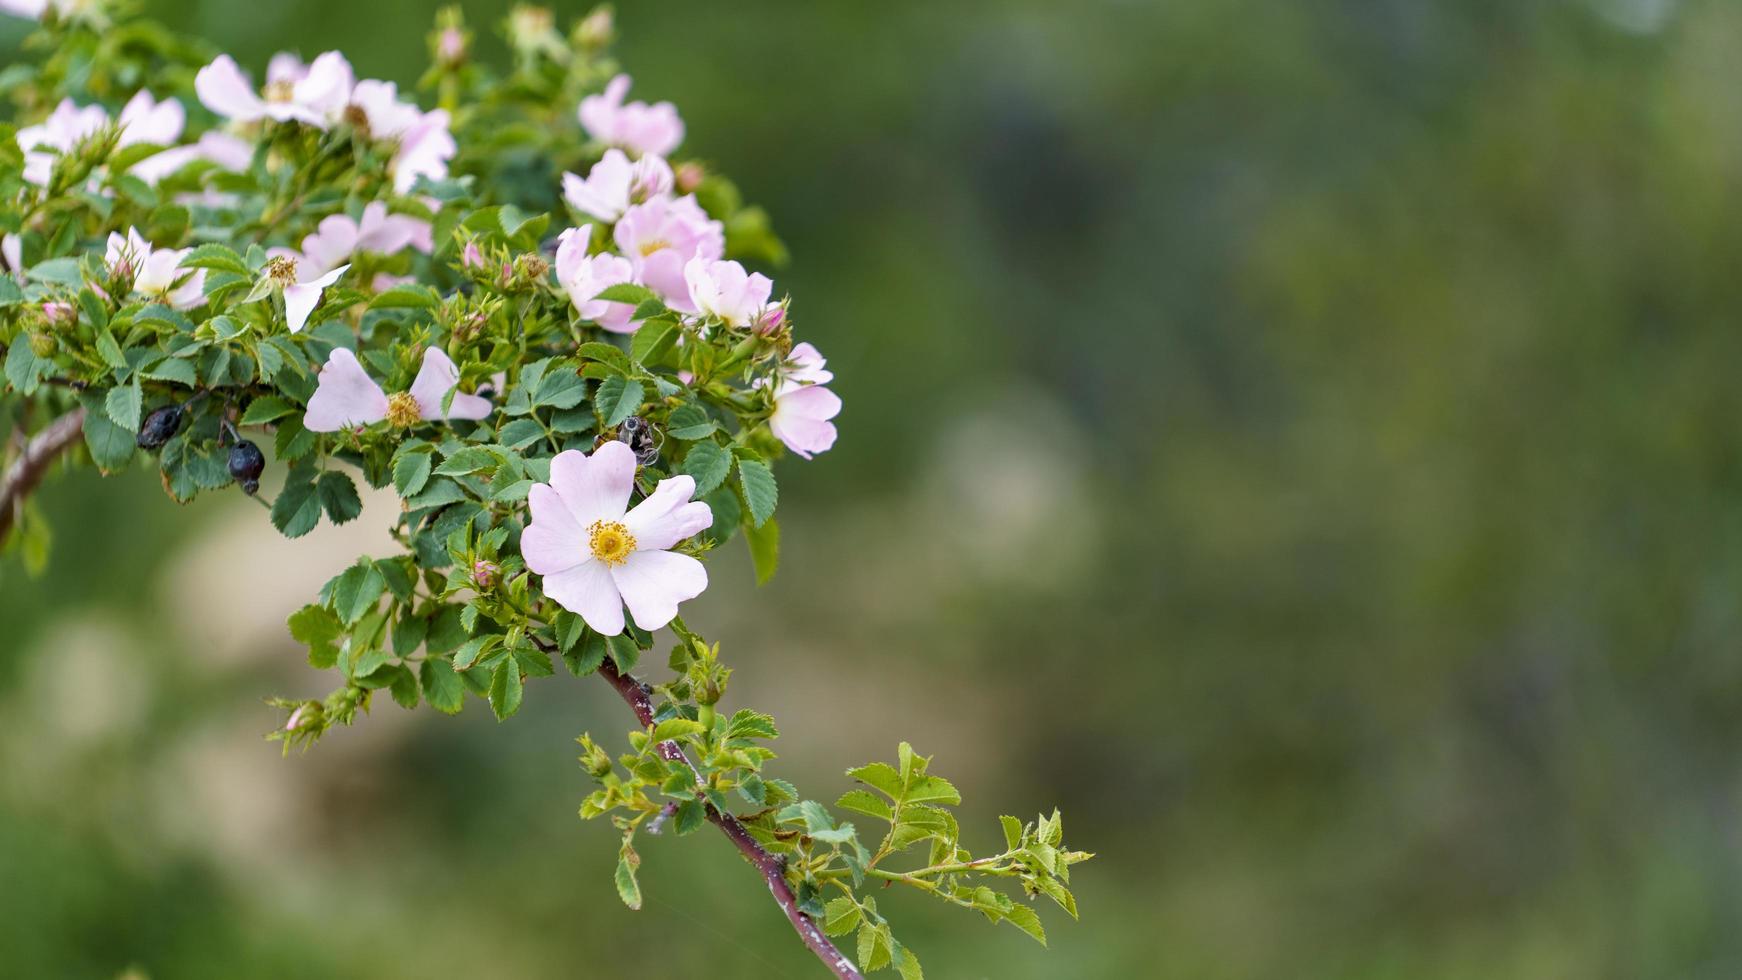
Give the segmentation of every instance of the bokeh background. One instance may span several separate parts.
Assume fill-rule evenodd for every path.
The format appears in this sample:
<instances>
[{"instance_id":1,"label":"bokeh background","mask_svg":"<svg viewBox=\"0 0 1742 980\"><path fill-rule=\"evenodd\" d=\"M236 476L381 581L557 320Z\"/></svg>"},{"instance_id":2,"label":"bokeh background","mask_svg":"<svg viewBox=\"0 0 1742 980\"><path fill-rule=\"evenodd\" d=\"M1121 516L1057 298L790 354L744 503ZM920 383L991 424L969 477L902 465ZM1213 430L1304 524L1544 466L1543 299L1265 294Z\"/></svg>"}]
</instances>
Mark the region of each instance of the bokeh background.
<instances>
[{"instance_id":1,"label":"bokeh background","mask_svg":"<svg viewBox=\"0 0 1742 980\"><path fill-rule=\"evenodd\" d=\"M846 406L836 451L782 468L785 567L758 592L741 553L715 563L715 587L687 613L738 666L731 700L780 717L780 773L829 800L849 785L840 770L911 740L963 789L968 845L994 845L997 815L1063 807L1068 842L1101 855L1075 875L1084 921L1044 909L1052 949L911 894L879 898L934 978L1715 978L1741 975L1742 503L1742 6L1722 0L901 0L851 4L626 0L617 16L638 97L676 100L700 152L770 210L795 259L777 274L805 335L829 354ZM282 618L359 550L386 548L371 520L286 543L248 502L223 496L178 509L141 474L59 479L46 499L60 538L45 578L0 566L0 974L22 977L415 977L809 977L818 973L747 868L712 834L646 842L643 912L625 911L610 887L613 831L573 816L587 788L570 740L584 729L619 739L628 717L602 685L560 677L531 686L522 715L501 727L475 702L457 720L382 703L367 721L287 760L260 737L276 720L261 697L327 689L284 634ZM148 3L259 68L273 50L343 48L363 74L414 81L431 8L408 0ZM494 23L503 4L468 0L473 24Z\"/></svg>"}]
</instances>

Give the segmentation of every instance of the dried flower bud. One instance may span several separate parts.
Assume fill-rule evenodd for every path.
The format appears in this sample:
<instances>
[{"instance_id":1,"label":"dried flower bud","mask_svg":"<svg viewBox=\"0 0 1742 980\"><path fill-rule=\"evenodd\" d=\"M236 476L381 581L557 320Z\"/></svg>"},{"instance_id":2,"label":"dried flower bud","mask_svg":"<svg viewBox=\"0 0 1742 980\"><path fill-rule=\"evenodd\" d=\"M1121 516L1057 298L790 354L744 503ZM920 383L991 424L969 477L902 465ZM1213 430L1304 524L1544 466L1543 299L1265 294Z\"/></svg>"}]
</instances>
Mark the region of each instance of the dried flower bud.
<instances>
[{"instance_id":1,"label":"dried flower bud","mask_svg":"<svg viewBox=\"0 0 1742 980\"><path fill-rule=\"evenodd\" d=\"M156 408L143 419L136 440L137 445L142 449L153 450L160 448L179 431L185 416L185 407L179 403Z\"/></svg>"}]
</instances>

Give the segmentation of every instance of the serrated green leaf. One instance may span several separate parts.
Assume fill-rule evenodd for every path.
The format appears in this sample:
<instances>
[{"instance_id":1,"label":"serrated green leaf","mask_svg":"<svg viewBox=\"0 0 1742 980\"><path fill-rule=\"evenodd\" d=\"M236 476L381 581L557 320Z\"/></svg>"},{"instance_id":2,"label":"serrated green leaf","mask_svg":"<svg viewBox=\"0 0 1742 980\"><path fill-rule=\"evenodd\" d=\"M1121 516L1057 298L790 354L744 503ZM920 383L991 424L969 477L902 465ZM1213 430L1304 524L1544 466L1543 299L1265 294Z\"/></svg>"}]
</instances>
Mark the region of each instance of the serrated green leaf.
<instances>
[{"instance_id":1,"label":"serrated green leaf","mask_svg":"<svg viewBox=\"0 0 1742 980\"><path fill-rule=\"evenodd\" d=\"M448 662L438 657L426 657L419 669L424 698L436 709L448 714L456 714L463 708L464 686L456 672Z\"/></svg>"},{"instance_id":2,"label":"serrated green leaf","mask_svg":"<svg viewBox=\"0 0 1742 980\"><path fill-rule=\"evenodd\" d=\"M1011 908L1004 911L1004 917L1013 924L1039 942L1043 947L1047 945L1046 936L1038 915L1031 907L1017 903L1013 903Z\"/></svg>"},{"instance_id":3,"label":"serrated green leaf","mask_svg":"<svg viewBox=\"0 0 1742 980\"><path fill-rule=\"evenodd\" d=\"M646 301L659 299L659 295L647 287L630 283L621 283L607 287L594 297L595 302L599 300L637 305Z\"/></svg>"},{"instance_id":4,"label":"serrated green leaf","mask_svg":"<svg viewBox=\"0 0 1742 980\"><path fill-rule=\"evenodd\" d=\"M619 897L630 910L640 910L642 900L635 869L638 860L633 851L626 846L620 857L614 876L614 880Z\"/></svg>"},{"instance_id":5,"label":"serrated green leaf","mask_svg":"<svg viewBox=\"0 0 1742 980\"><path fill-rule=\"evenodd\" d=\"M678 333L676 324L668 320L654 320L645 322L631 337L631 356L635 362L643 364L656 363L674 344Z\"/></svg>"},{"instance_id":6,"label":"serrated green leaf","mask_svg":"<svg viewBox=\"0 0 1742 980\"><path fill-rule=\"evenodd\" d=\"M393 479L396 490L401 497L413 497L422 490L430 477L432 468L432 454L427 452L410 452L401 454L393 463Z\"/></svg>"},{"instance_id":7,"label":"serrated green leaf","mask_svg":"<svg viewBox=\"0 0 1742 980\"><path fill-rule=\"evenodd\" d=\"M136 446L136 436L109 418L103 405L94 396L83 399L86 409L83 425L83 433L93 460L104 471L113 472L125 466L131 459Z\"/></svg>"},{"instance_id":8,"label":"serrated green leaf","mask_svg":"<svg viewBox=\"0 0 1742 980\"><path fill-rule=\"evenodd\" d=\"M691 446L683 461L681 472L690 476L696 481L696 495L705 495L720 485L729 473L732 465L732 455L713 441L700 441Z\"/></svg>"},{"instance_id":9,"label":"serrated green leaf","mask_svg":"<svg viewBox=\"0 0 1742 980\"><path fill-rule=\"evenodd\" d=\"M745 528L745 535L753 561L758 585L765 584L776 572L778 565L780 536L778 523L771 518L760 527L750 526Z\"/></svg>"},{"instance_id":10,"label":"serrated green leaf","mask_svg":"<svg viewBox=\"0 0 1742 980\"><path fill-rule=\"evenodd\" d=\"M699 406L693 403L687 403L673 410L668 419L666 429L668 435L679 440L692 441L711 435L718 427L716 422Z\"/></svg>"},{"instance_id":11,"label":"serrated green leaf","mask_svg":"<svg viewBox=\"0 0 1742 980\"><path fill-rule=\"evenodd\" d=\"M272 394L254 399L243 414L238 424L245 426L263 425L288 415L297 410L297 406L283 398Z\"/></svg>"},{"instance_id":12,"label":"serrated green leaf","mask_svg":"<svg viewBox=\"0 0 1742 980\"><path fill-rule=\"evenodd\" d=\"M702 724L698 721L685 718L671 718L657 723L654 728L651 737L655 742L659 742L699 734L704 730Z\"/></svg>"},{"instance_id":13,"label":"serrated green leaf","mask_svg":"<svg viewBox=\"0 0 1742 980\"><path fill-rule=\"evenodd\" d=\"M606 427L615 426L638 411L645 397L645 391L640 382L617 376L613 376L602 381L594 399L595 408Z\"/></svg>"},{"instance_id":14,"label":"serrated green leaf","mask_svg":"<svg viewBox=\"0 0 1742 980\"><path fill-rule=\"evenodd\" d=\"M322 474L317 483L318 496L322 507L334 525L344 524L361 514L362 505L353 481L347 474L337 471L329 471Z\"/></svg>"},{"instance_id":15,"label":"serrated green leaf","mask_svg":"<svg viewBox=\"0 0 1742 980\"><path fill-rule=\"evenodd\" d=\"M188 360L172 357L160 359L155 365L140 372L140 377L147 379L175 383L188 387L195 387L197 383L194 365Z\"/></svg>"},{"instance_id":16,"label":"serrated green leaf","mask_svg":"<svg viewBox=\"0 0 1742 980\"><path fill-rule=\"evenodd\" d=\"M489 701L499 721L505 720L515 714L520 708L523 695L520 663L510 656L498 665L493 675L489 691Z\"/></svg>"},{"instance_id":17,"label":"serrated green leaf","mask_svg":"<svg viewBox=\"0 0 1742 980\"><path fill-rule=\"evenodd\" d=\"M111 420L130 433L136 434L139 429L142 411L143 393L136 379L133 383L110 389L105 398L105 412Z\"/></svg>"},{"instance_id":18,"label":"serrated green leaf","mask_svg":"<svg viewBox=\"0 0 1742 980\"><path fill-rule=\"evenodd\" d=\"M440 305L440 297L430 287L419 284L400 284L392 287L384 291L371 300L368 307L370 310L404 308L434 308Z\"/></svg>"},{"instance_id":19,"label":"serrated green leaf","mask_svg":"<svg viewBox=\"0 0 1742 980\"><path fill-rule=\"evenodd\" d=\"M857 929L862 919L862 910L852 897L841 896L826 903L823 929L828 936L840 936Z\"/></svg>"},{"instance_id":20,"label":"serrated green leaf","mask_svg":"<svg viewBox=\"0 0 1742 980\"><path fill-rule=\"evenodd\" d=\"M305 474L300 477L294 473L287 480L271 510L271 517L274 524L286 537L297 538L309 532L319 521L321 507L314 484Z\"/></svg>"},{"instance_id":21,"label":"serrated green leaf","mask_svg":"<svg viewBox=\"0 0 1742 980\"><path fill-rule=\"evenodd\" d=\"M890 806L869 792L855 789L843 794L836 803L837 808L858 812L887 821L891 820L893 812Z\"/></svg>"},{"instance_id":22,"label":"serrated green leaf","mask_svg":"<svg viewBox=\"0 0 1742 980\"><path fill-rule=\"evenodd\" d=\"M333 609L341 621L347 625L354 624L373 609L386 590L385 578L373 562L367 561L349 568L338 577L333 589Z\"/></svg>"},{"instance_id":23,"label":"serrated green leaf","mask_svg":"<svg viewBox=\"0 0 1742 980\"><path fill-rule=\"evenodd\" d=\"M1014 849L1018 847L1022 838L1022 821L1012 816L1002 814L999 818L1008 849Z\"/></svg>"},{"instance_id":24,"label":"serrated green leaf","mask_svg":"<svg viewBox=\"0 0 1742 980\"><path fill-rule=\"evenodd\" d=\"M774 512L778 502L778 488L772 473L765 463L739 457L737 463L740 485L751 516L753 529L762 527Z\"/></svg>"}]
</instances>

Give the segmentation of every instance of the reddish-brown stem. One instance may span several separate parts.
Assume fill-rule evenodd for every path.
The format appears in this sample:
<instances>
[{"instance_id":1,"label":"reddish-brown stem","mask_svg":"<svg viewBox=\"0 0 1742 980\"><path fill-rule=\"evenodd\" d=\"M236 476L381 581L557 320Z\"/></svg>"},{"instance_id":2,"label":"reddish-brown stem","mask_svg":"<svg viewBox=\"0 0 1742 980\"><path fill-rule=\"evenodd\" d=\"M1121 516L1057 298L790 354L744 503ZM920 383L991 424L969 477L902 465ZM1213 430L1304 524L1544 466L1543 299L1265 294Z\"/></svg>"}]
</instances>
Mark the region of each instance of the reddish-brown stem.
<instances>
[{"instance_id":1,"label":"reddish-brown stem","mask_svg":"<svg viewBox=\"0 0 1742 980\"><path fill-rule=\"evenodd\" d=\"M81 407L58 417L26 442L21 453L6 470L0 485L0 542L4 541L13 526L26 498L40 482L52 462L81 436L85 410Z\"/></svg>"},{"instance_id":2,"label":"reddish-brown stem","mask_svg":"<svg viewBox=\"0 0 1742 980\"><path fill-rule=\"evenodd\" d=\"M797 898L786 878L784 861L764 848L733 815L707 804L706 818L723 832L763 876L774 898L803 942L831 972L837 978L861 978L861 971L823 933L814 919L799 909ZM644 727L654 725L654 709L649 689L634 677L622 672L608 657L597 672L611 683ZM672 741L659 743L658 750L663 758L691 766L682 748Z\"/></svg>"}]
</instances>

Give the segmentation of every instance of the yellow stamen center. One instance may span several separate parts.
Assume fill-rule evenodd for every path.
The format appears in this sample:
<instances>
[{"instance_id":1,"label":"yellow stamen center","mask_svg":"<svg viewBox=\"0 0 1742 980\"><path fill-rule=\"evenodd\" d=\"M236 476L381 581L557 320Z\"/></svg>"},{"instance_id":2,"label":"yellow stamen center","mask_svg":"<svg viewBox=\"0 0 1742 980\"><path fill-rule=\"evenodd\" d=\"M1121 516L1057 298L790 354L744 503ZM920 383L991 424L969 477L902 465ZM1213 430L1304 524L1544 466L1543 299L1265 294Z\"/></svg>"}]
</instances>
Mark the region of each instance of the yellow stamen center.
<instances>
[{"instance_id":1,"label":"yellow stamen center","mask_svg":"<svg viewBox=\"0 0 1742 980\"><path fill-rule=\"evenodd\" d=\"M639 252L644 257L648 257L660 250L672 247L670 242L660 239L656 239L651 241L643 243L639 247Z\"/></svg>"},{"instance_id":2,"label":"yellow stamen center","mask_svg":"<svg viewBox=\"0 0 1742 980\"><path fill-rule=\"evenodd\" d=\"M294 94L294 82L280 80L271 82L264 87L263 96L266 102L285 103L292 101Z\"/></svg>"},{"instance_id":3,"label":"yellow stamen center","mask_svg":"<svg viewBox=\"0 0 1742 980\"><path fill-rule=\"evenodd\" d=\"M282 287L297 284L297 264L294 258L279 256L270 259L265 266L265 272L268 277Z\"/></svg>"},{"instance_id":4,"label":"yellow stamen center","mask_svg":"<svg viewBox=\"0 0 1742 980\"><path fill-rule=\"evenodd\" d=\"M409 392L397 392L388 397L387 420L393 427L408 428L417 424L422 419L421 410L415 398Z\"/></svg>"},{"instance_id":5,"label":"yellow stamen center","mask_svg":"<svg viewBox=\"0 0 1742 980\"><path fill-rule=\"evenodd\" d=\"M636 548L636 540L622 523L616 522L595 521L589 527L589 548L593 556L609 565L621 565Z\"/></svg>"}]
</instances>

